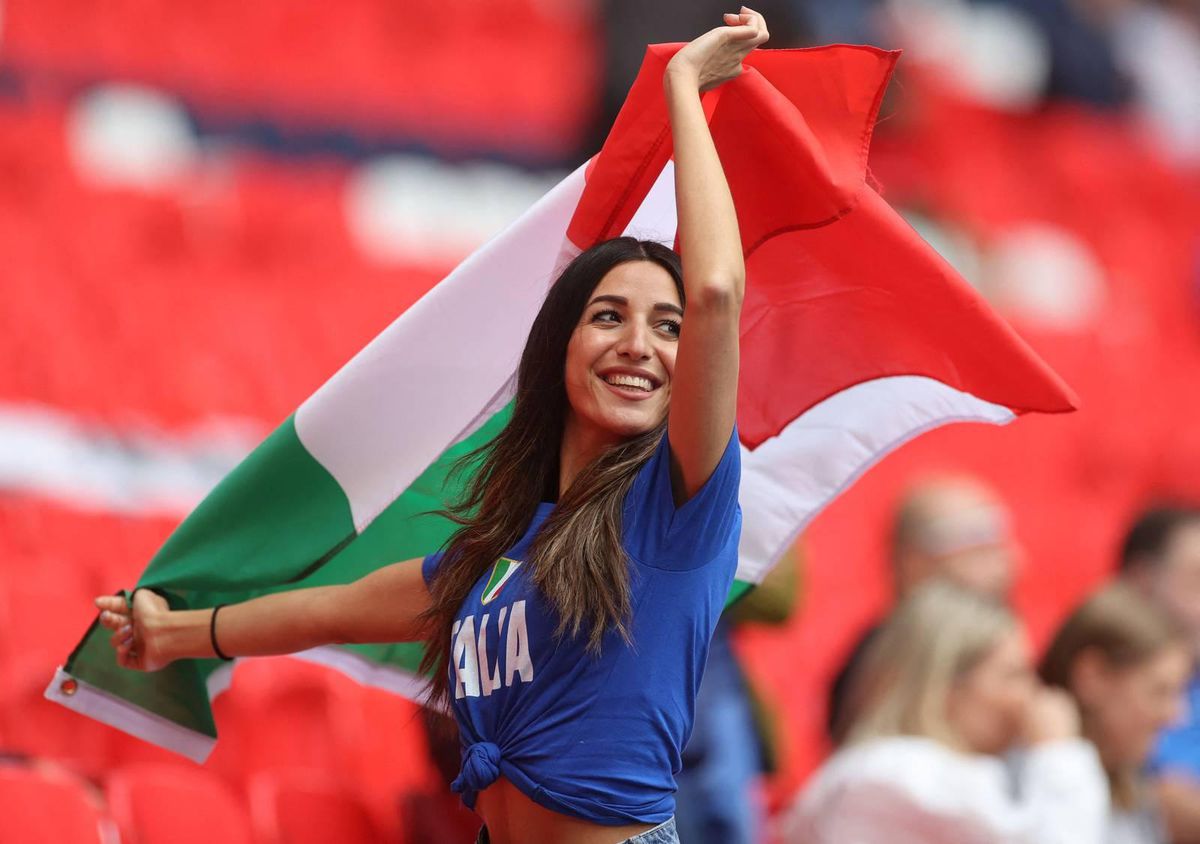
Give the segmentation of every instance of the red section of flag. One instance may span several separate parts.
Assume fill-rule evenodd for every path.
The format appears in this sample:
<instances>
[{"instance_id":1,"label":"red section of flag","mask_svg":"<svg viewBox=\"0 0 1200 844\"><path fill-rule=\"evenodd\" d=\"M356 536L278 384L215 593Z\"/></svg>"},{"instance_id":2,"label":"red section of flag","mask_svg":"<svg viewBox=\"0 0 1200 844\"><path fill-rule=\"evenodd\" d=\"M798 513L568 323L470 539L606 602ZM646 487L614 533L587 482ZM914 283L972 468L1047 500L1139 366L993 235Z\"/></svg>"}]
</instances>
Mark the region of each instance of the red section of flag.
<instances>
[{"instance_id":1,"label":"red section of flag","mask_svg":"<svg viewBox=\"0 0 1200 844\"><path fill-rule=\"evenodd\" d=\"M591 160L586 171L587 184L567 232L569 241L584 249L623 232L671 155L672 145L662 86L662 76L668 60L682 44L648 46L642 66L600 154Z\"/></svg>"},{"instance_id":2,"label":"red section of flag","mask_svg":"<svg viewBox=\"0 0 1200 844\"><path fill-rule=\"evenodd\" d=\"M921 375L1020 413L1070 411L1076 402L1069 388L941 257L867 184L866 158L879 104L898 54L867 47L837 46L799 50L765 51L752 55L742 76L706 97L718 96L710 124L733 194L747 260L747 291L742 324L742 371L737 420L744 443L756 446L820 401L855 384L890 375ZM651 46L639 76L591 174L568 235L581 248L621 233L670 156L670 136L661 84L662 70L678 45Z\"/></svg>"}]
</instances>

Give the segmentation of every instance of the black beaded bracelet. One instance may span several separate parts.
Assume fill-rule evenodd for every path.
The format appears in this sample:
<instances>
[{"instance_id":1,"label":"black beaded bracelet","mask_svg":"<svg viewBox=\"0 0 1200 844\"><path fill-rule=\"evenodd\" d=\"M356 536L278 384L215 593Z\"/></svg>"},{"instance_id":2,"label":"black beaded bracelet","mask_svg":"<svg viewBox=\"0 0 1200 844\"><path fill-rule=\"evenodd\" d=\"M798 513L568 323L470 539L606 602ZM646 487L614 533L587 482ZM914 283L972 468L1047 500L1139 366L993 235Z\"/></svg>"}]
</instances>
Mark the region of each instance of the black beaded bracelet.
<instances>
[{"instance_id":1,"label":"black beaded bracelet","mask_svg":"<svg viewBox=\"0 0 1200 844\"><path fill-rule=\"evenodd\" d=\"M216 631L217 612L227 604L218 604L213 610L210 620L210 640L212 648L216 656L225 661L233 661L232 657L228 656L222 652L217 642Z\"/></svg>"}]
</instances>

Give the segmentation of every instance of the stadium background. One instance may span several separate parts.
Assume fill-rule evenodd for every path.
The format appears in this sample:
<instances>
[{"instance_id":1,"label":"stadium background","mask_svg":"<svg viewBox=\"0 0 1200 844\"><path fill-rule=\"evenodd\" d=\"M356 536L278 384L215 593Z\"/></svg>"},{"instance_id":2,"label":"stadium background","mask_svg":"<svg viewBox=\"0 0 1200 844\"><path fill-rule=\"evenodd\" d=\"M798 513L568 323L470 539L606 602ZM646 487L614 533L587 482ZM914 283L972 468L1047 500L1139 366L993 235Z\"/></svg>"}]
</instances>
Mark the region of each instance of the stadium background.
<instances>
[{"instance_id":1,"label":"stadium background","mask_svg":"<svg viewBox=\"0 0 1200 844\"><path fill-rule=\"evenodd\" d=\"M63 831L79 817L126 817L150 804L216 829L271 830L271 809L295 793L327 795L331 812L358 812L395 841L414 796L440 790L416 707L310 666L284 659L247 663L216 707L222 740L205 770L41 700L42 689L92 618L90 596L129 586L158 545L211 484L352 355L468 253L591 153L645 41L692 38L711 18L706 3L634 3L593 0L446 0L433 8L381 0L333 3L9 0L0 5L0 547L0 750L53 773L54 795L0 786L0 806L48 800ZM982 291L1083 398L1079 414L1023 420L1005 430L965 425L930 433L888 458L817 519L805 539L804 604L784 629L740 631L740 650L779 715L785 764L768 786L774 804L789 799L823 755L824 686L859 630L888 600L886 547L889 512L912 479L946 469L973 471L996 486L1011 506L1026 560L1015 598L1037 643L1111 566L1122 530L1137 508L1157 498L1200 499L1200 9L1191 2L961 2L926 0L824 4L795 1L767 5L777 47L845 39L907 49L875 137L870 165L887 198Z\"/></svg>"}]
</instances>

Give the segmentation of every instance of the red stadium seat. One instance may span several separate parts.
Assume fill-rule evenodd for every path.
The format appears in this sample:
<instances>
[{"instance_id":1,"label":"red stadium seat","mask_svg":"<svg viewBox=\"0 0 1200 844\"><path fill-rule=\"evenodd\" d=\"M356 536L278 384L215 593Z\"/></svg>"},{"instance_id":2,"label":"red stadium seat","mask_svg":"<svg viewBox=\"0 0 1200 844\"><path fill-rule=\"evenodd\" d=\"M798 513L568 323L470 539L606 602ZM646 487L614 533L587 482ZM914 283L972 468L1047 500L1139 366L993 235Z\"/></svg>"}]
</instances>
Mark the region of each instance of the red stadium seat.
<instances>
[{"instance_id":1,"label":"red stadium seat","mask_svg":"<svg viewBox=\"0 0 1200 844\"><path fill-rule=\"evenodd\" d=\"M0 622L6 634L0 638L0 668L6 681L0 688L0 736L6 749L56 760L85 775L92 777L107 766L113 730L97 722L83 717L45 699L43 693L53 676L55 667L63 663L96 614L83 574L67 561L45 553L0 571Z\"/></svg>"},{"instance_id":2,"label":"red stadium seat","mask_svg":"<svg viewBox=\"0 0 1200 844\"><path fill-rule=\"evenodd\" d=\"M107 778L106 789L110 809L119 829L122 844L209 844L216 841L225 844L249 844L253 841L248 816L242 803L226 783L209 771L190 765L143 764L118 769Z\"/></svg>"},{"instance_id":3,"label":"red stadium seat","mask_svg":"<svg viewBox=\"0 0 1200 844\"><path fill-rule=\"evenodd\" d=\"M435 790L445 786L432 761L423 726L420 706L393 693L374 688L364 688L362 702L363 716L368 738L358 744L356 790L384 830L399 836L397 810L400 795Z\"/></svg>"},{"instance_id":4,"label":"red stadium seat","mask_svg":"<svg viewBox=\"0 0 1200 844\"><path fill-rule=\"evenodd\" d=\"M259 774L252 779L249 790L250 808L257 840L262 844L323 844L334 841L344 844L383 844L387 839L376 827L366 807L355 795L328 776L305 772Z\"/></svg>"},{"instance_id":5,"label":"red stadium seat","mask_svg":"<svg viewBox=\"0 0 1200 844\"><path fill-rule=\"evenodd\" d=\"M3 840L15 844L41 844L48 841L57 844L104 844L112 841L111 824L102 813L99 798L91 794L83 782L64 774L58 774L31 767L2 764L0 768L0 819Z\"/></svg>"},{"instance_id":6,"label":"red stadium seat","mask_svg":"<svg viewBox=\"0 0 1200 844\"><path fill-rule=\"evenodd\" d=\"M64 109L19 110L0 102L0 250L10 271L0 276L0 292L13 306L0 311L0 357L11 363L0 369L0 401L41 404L115 430L181 428L189 432L197 422L223 416L256 420L265 433L439 278L445 267L373 265L354 245L345 222L344 191L350 168L336 163L301 169L261 160L240 158L226 186L191 185L172 197L95 187L81 180L64 145L70 123ZM119 567L120 556L95 547L90 553Z\"/></svg>"},{"instance_id":7,"label":"red stadium seat","mask_svg":"<svg viewBox=\"0 0 1200 844\"><path fill-rule=\"evenodd\" d=\"M15 661L27 662L40 661L47 665L47 679L54 666L63 662L77 643L80 634L95 617L96 612L90 587L84 573L61 554L44 553L39 556L25 559L18 565L6 565L0 572L0 623L6 633L0 639L0 665L7 665Z\"/></svg>"},{"instance_id":8,"label":"red stadium seat","mask_svg":"<svg viewBox=\"0 0 1200 844\"><path fill-rule=\"evenodd\" d=\"M246 660L237 666L231 688L216 698L213 709L221 738L206 765L236 785L248 782L255 774L286 769L305 769L343 778L354 776L358 748L367 739L362 718L361 687L352 680L320 666L292 659Z\"/></svg>"},{"instance_id":9,"label":"red stadium seat","mask_svg":"<svg viewBox=\"0 0 1200 844\"><path fill-rule=\"evenodd\" d=\"M0 747L6 750L53 760L89 778L97 777L108 767L116 731L94 720L87 718L44 698L44 691L53 676L53 664L37 661L27 661L5 666L4 683L0 690Z\"/></svg>"}]
</instances>

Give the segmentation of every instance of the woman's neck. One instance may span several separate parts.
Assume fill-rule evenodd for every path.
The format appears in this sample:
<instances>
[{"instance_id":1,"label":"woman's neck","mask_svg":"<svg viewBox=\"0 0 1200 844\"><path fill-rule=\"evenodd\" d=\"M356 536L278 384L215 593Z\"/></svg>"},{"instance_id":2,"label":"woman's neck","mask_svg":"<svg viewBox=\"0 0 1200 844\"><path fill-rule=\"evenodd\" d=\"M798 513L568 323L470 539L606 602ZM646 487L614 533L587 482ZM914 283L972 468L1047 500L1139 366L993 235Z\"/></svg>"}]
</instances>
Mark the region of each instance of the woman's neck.
<instances>
[{"instance_id":1,"label":"woman's neck","mask_svg":"<svg viewBox=\"0 0 1200 844\"><path fill-rule=\"evenodd\" d=\"M611 432L581 423L574 414L569 414L565 425L560 449L558 499L561 500L576 478L583 470L604 452L620 440Z\"/></svg>"}]
</instances>

